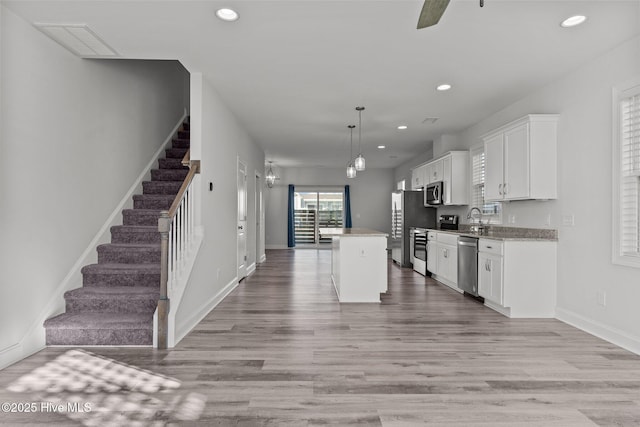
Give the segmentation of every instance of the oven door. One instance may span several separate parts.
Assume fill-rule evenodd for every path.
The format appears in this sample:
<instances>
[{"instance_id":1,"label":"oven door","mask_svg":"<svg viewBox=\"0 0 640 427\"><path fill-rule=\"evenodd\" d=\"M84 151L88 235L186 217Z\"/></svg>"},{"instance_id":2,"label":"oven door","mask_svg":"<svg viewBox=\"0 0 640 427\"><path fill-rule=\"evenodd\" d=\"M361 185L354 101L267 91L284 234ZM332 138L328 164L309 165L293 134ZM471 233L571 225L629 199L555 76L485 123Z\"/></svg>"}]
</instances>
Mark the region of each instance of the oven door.
<instances>
[{"instance_id":1,"label":"oven door","mask_svg":"<svg viewBox=\"0 0 640 427\"><path fill-rule=\"evenodd\" d=\"M438 205L442 205L443 193L443 181L439 181L430 184L425 188L424 195L424 202L425 206Z\"/></svg>"}]
</instances>

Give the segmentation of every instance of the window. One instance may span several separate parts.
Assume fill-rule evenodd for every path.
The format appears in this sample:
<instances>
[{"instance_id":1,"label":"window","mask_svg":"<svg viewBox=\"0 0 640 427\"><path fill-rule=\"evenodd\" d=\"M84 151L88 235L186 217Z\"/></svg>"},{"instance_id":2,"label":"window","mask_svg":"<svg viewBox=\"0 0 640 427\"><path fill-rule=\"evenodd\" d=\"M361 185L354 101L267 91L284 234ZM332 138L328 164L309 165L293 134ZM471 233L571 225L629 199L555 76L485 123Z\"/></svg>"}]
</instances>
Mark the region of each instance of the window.
<instances>
[{"instance_id":1,"label":"window","mask_svg":"<svg viewBox=\"0 0 640 427\"><path fill-rule=\"evenodd\" d=\"M483 146L479 146L471 149L470 153L472 170L471 173L472 182L471 191L471 207L476 207L480 209L482 213L482 219L483 223L501 223L501 203L497 202L485 202L484 197L485 167L485 155Z\"/></svg>"},{"instance_id":2,"label":"window","mask_svg":"<svg viewBox=\"0 0 640 427\"><path fill-rule=\"evenodd\" d=\"M615 229L613 255L613 263L640 267L640 79L622 87L614 89L614 197L614 206Z\"/></svg>"}]
</instances>

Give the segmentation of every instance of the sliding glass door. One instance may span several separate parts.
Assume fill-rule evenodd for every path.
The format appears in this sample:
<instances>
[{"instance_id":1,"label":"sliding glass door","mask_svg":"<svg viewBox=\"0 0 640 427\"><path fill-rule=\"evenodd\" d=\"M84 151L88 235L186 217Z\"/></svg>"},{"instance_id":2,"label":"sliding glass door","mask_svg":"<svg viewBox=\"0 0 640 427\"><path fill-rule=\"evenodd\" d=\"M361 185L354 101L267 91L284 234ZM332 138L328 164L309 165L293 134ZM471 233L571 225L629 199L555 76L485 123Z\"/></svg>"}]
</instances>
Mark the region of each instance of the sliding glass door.
<instances>
[{"instance_id":1,"label":"sliding glass door","mask_svg":"<svg viewBox=\"0 0 640 427\"><path fill-rule=\"evenodd\" d=\"M343 228L343 204L344 194L341 192L328 192L310 191L308 192L296 192L294 197L295 205L295 235L296 245L301 244L310 244L310 245L330 243L332 238L319 238L319 228Z\"/></svg>"}]
</instances>

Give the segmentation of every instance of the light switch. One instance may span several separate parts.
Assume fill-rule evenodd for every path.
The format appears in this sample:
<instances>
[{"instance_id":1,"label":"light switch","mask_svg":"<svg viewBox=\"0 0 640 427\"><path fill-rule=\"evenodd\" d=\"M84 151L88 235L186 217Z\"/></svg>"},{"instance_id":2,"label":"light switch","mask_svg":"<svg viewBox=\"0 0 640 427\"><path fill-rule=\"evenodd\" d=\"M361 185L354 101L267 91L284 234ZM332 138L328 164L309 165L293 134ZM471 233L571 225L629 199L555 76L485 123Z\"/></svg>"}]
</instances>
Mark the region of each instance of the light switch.
<instances>
[{"instance_id":1,"label":"light switch","mask_svg":"<svg viewBox=\"0 0 640 427\"><path fill-rule=\"evenodd\" d=\"M573 214L569 214L567 215L563 215L562 220L563 225L566 226L574 226L575 224L575 219Z\"/></svg>"}]
</instances>

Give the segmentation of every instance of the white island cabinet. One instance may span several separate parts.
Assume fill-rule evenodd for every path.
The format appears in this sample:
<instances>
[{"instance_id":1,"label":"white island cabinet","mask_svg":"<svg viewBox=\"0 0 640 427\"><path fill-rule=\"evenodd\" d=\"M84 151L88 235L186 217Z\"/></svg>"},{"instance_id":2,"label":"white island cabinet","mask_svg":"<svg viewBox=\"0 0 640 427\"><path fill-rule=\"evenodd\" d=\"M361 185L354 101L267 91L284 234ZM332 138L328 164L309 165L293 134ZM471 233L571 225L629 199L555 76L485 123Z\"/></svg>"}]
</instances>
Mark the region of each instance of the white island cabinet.
<instances>
[{"instance_id":1,"label":"white island cabinet","mask_svg":"<svg viewBox=\"0 0 640 427\"><path fill-rule=\"evenodd\" d=\"M380 293L387 292L387 233L361 228L324 228L319 230L322 237L332 237L332 254L331 277L340 303L355 303L359 302L374 303L380 303Z\"/></svg>"}]
</instances>

